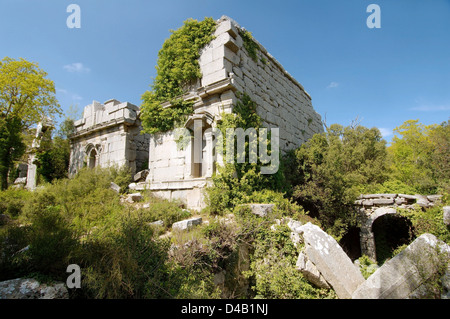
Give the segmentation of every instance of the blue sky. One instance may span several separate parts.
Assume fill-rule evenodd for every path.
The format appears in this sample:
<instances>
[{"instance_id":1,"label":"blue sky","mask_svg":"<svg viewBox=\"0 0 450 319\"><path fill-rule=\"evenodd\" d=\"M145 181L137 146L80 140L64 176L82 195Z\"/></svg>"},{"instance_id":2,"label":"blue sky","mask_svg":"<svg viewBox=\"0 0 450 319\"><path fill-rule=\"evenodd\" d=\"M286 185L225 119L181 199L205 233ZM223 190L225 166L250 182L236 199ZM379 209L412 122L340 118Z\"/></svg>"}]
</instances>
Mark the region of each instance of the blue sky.
<instances>
[{"instance_id":1,"label":"blue sky","mask_svg":"<svg viewBox=\"0 0 450 319\"><path fill-rule=\"evenodd\" d=\"M348 126L357 116L362 125L369 127L377 126L390 141L392 129L409 119L418 119L425 124L440 123L449 119L450 111L450 0L340 0L255 1L175 0L158 1L76 0L0 0L0 57L24 58L38 63L55 83L58 101L68 115L70 105L78 105L78 115L85 106L95 100L102 102L112 98L140 105L142 93L148 90L154 76L158 52L171 29L178 29L187 18L202 19L207 16L216 19L227 14L250 32L305 88L312 97L313 106L328 124L337 123ZM373 2L381 7L381 29L369 29L366 24L367 6ZM67 28L67 6L73 2L81 7L81 29Z\"/></svg>"}]
</instances>

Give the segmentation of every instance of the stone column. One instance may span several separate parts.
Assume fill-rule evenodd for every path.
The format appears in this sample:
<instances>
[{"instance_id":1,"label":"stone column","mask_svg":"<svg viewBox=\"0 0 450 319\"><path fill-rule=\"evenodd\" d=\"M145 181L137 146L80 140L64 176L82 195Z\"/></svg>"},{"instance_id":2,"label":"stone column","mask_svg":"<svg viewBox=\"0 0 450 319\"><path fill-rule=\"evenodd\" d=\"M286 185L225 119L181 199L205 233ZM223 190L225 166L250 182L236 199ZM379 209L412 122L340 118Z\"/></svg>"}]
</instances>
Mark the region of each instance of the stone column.
<instances>
[{"instance_id":1,"label":"stone column","mask_svg":"<svg viewBox=\"0 0 450 319\"><path fill-rule=\"evenodd\" d=\"M375 240L374 233L369 229L371 228L366 228L362 227L360 233L360 238L361 254L363 255L367 255L368 257L374 261L376 261L376 253Z\"/></svg>"},{"instance_id":2,"label":"stone column","mask_svg":"<svg viewBox=\"0 0 450 319\"><path fill-rule=\"evenodd\" d=\"M202 175L206 177L212 177L213 173L213 158L212 153L213 147L212 134L211 130L207 130L204 134L206 145L203 151L203 173Z\"/></svg>"},{"instance_id":3,"label":"stone column","mask_svg":"<svg viewBox=\"0 0 450 319\"><path fill-rule=\"evenodd\" d=\"M34 190L36 187L36 178L37 166L34 164L33 163L36 157L34 153L29 155L28 162L27 180L26 187L27 189Z\"/></svg>"}]
</instances>

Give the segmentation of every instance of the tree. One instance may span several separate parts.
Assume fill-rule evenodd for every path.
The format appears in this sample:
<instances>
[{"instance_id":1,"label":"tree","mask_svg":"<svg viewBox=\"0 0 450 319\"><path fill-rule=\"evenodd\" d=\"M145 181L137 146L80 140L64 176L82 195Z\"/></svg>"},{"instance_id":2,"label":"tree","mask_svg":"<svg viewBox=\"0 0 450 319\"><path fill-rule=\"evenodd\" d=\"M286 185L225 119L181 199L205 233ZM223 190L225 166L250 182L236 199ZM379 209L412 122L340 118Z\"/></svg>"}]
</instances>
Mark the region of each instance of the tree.
<instances>
[{"instance_id":1,"label":"tree","mask_svg":"<svg viewBox=\"0 0 450 319\"><path fill-rule=\"evenodd\" d=\"M0 61L0 171L1 189L7 188L8 184L8 173L14 163L23 153L25 149L21 133L26 129L47 117L52 117L62 112L55 96L55 89L53 81L47 79L47 73L40 69L37 63L30 62L22 58L16 60L6 57Z\"/></svg>"},{"instance_id":2,"label":"tree","mask_svg":"<svg viewBox=\"0 0 450 319\"><path fill-rule=\"evenodd\" d=\"M449 122L445 122L440 125L433 124L428 126L419 123L419 120L409 120L393 130L397 134L392 138L392 143L388 150L391 158L394 177L406 184L413 186L420 193L428 194L437 192L439 188L444 191L449 188L448 183L450 177L449 166L450 142L450 129Z\"/></svg>"},{"instance_id":3,"label":"tree","mask_svg":"<svg viewBox=\"0 0 450 319\"><path fill-rule=\"evenodd\" d=\"M306 143L296 150L294 163L290 163L291 175L288 179L293 186L293 197L307 210L315 217L318 217L324 226L337 236L341 235L346 226L355 225L356 221L353 206L354 201L368 185L381 184L388 178L386 163L386 151L385 142L377 128L369 129L360 125L344 127L340 125L334 124L329 127L326 133L316 134Z\"/></svg>"},{"instance_id":4,"label":"tree","mask_svg":"<svg viewBox=\"0 0 450 319\"><path fill-rule=\"evenodd\" d=\"M57 135L52 139L50 130L45 133L49 136L44 136L41 142L41 146L37 154L37 170L46 182L51 182L55 179L65 178L68 177L68 170L70 159L70 143L68 136L72 133L74 128L72 119L66 118L61 124Z\"/></svg>"}]
</instances>

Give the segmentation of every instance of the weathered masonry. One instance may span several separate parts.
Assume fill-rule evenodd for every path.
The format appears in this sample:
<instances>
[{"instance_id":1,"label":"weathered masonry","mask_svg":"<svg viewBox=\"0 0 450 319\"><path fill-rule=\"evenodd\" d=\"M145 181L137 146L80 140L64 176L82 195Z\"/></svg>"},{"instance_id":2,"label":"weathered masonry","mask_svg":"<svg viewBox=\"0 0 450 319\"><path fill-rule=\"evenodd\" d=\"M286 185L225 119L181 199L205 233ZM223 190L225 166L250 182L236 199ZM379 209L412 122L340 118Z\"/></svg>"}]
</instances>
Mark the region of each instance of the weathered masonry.
<instances>
[{"instance_id":1,"label":"weathered masonry","mask_svg":"<svg viewBox=\"0 0 450 319\"><path fill-rule=\"evenodd\" d=\"M281 152L298 147L316 133L323 132L323 128L320 115L313 109L310 96L305 90L261 44L253 40L257 48L256 60L252 58L244 47L243 30L234 20L224 16L218 20L214 38L200 53L199 63L202 77L196 84L191 86L183 98L194 102L194 112L185 123L184 127L192 131L195 122L202 121L203 137L203 145L198 149L189 145L183 149L177 147L175 131L152 135L150 139L149 172L145 185L138 185L138 189L145 187L168 199L180 199L192 208L201 208L203 204L202 190L207 184L216 169L213 153L213 136L207 129L214 128L221 117L221 113L231 113L237 100L237 92L247 93L257 105L257 113L263 120L266 127L279 129L279 140ZM203 163L194 163L195 152L199 152ZM166 102L163 107L171 107L170 103Z\"/></svg>"},{"instance_id":2,"label":"weathered masonry","mask_svg":"<svg viewBox=\"0 0 450 319\"><path fill-rule=\"evenodd\" d=\"M75 174L80 168L85 166L90 167L126 166L131 168L132 174L148 167L149 143L149 134L141 134L142 129L139 117L140 113L139 107L127 102L122 103L114 99L111 99L102 104L96 101L85 107L83 114L83 118L75 122L75 132L70 136L71 146L69 173L71 175Z\"/></svg>"},{"instance_id":3,"label":"weathered masonry","mask_svg":"<svg viewBox=\"0 0 450 319\"><path fill-rule=\"evenodd\" d=\"M375 240L375 235L373 227L376 220L385 215L393 215L397 214L397 208L406 209L413 209L415 205L423 208L427 208L433 206L440 201L441 195L431 195L427 196L421 195L391 194L367 194L361 196L355 203L360 214L361 227L360 232L360 238L361 254L366 255L373 260L377 260Z\"/></svg>"}]
</instances>

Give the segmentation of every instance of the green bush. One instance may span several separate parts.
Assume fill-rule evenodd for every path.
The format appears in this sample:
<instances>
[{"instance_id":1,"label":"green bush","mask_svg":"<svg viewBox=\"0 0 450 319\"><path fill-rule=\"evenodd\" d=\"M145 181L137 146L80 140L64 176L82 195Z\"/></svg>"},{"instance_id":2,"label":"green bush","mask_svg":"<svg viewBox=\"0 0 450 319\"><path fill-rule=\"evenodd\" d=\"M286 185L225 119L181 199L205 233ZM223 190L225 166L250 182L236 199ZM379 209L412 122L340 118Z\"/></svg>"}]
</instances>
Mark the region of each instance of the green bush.
<instances>
[{"instance_id":1,"label":"green bush","mask_svg":"<svg viewBox=\"0 0 450 319\"><path fill-rule=\"evenodd\" d=\"M31 228L31 235L29 248L25 253L29 259L29 267L31 271L50 276L61 280L67 277L65 271L68 265L70 264L69 259L71 252L76 249L78 242L76 232L72 229L70 224L61 214L59 207L49 207L33 217Z\"/></svg>"},{"instance_id":2,"label":"green bush","mask_svg":"<svg viewBox=\"0 0 450 319\"><path fill-rule=\"evenodd\" d=\"M256 235L255 250L251 260L250 272L249 270L246 275L253 279L253 289L257 298L284 299L300 299L323 298L337 298L333 291L325 289L319 289L312 286L295 267L298 255L300 251L300 247L295 247L290 237L291 230L285 225L275 226L275 230L268 228L263 229Z\"/></svg>"},{"instance_id":3,"label":"green bush","mask_svg":"<svg viewBox=\"0 0 450 319\"><path fill-rule=\"evenodd\" d=\"M401 215L408 218L411 222L413 227L413 233L415 237L419 237L421 235L425 233L430 233L434 235L439 239L450 245L450 228L444 224L443 219L443 212L442 205L438 205L433 207L429 208L424 211L418 206L412 210L398 209Z\"/></svg>"},{"instance_id":4,"label":"green bush","mask_svg":"<svg viewBox=\"0 0 450 319\"><path fill-rule=\"evenodd\" d=\"M366 279L371 275L377 270L377 263L369 258L367 255L362 255L358 260L360 264L359 268L364 278Z\"/></svg>"},{"instance_id":5,"label":"green bush","mask_svg":"<svg viewBox=\"0 0 450 319\"><path fill-rule=\"evenodd\" d=\"M8 189L0 192L0 214L5 214L11 217L18 217L22 213L25 203L29 200L32 195L29 191L22 189L8 188Z\"/></svg>"},{"instance_id":6,"label":"green bush","mask_svg":"<svg viewBox=\"0 0 450 319\"><path fill-rule=\"evenodd\" d=\"M386 144L377 128L368 129L362 126L352 127L344 127L340 125L334 124L329 127L325 133L317 134L295 151L295 160L291 155L289 165L292 169L288 180L292 183L294 199L314 216L320 220L326 231L339 238L348 226L356 226L357 221L354 206L354 202L361 192L362 186L381 184L388 179Z\"/></svg>"},{"instance_id":7,"label":"green bush","mask_svg":"<svg viewBox=\"0 0 450 319\"><path fill-rule=\"evenodd\" d=\"M121 222L117 232L103 233L103 237L90 238L83 245L72 260L77 261L82 268L84 291L85 297L96 298L118 298L122 299L137 298L173 298L170 285L177 285L176 281L172 280L167 263L167 255L170 244L169 240L160 240L154 237L152 228L147 226L136 219L130 219L124 218Z\"/></svg>"},{"instance_id":8,"label":"green bush","mask_svg":"<svg viewBox=\"0 0 450 319\"><path fill-rule=\"evenodd\" d=\"M28 258L22 251L29 245L31 237L31 231L30 226L26 226L20 227L16 224L10 224L0 228L0 281L17 278L21 277L29 271L28 264Z\"/></svg>"}]
</instances>

